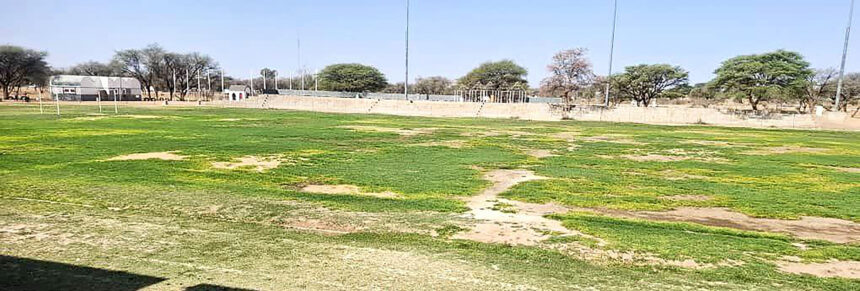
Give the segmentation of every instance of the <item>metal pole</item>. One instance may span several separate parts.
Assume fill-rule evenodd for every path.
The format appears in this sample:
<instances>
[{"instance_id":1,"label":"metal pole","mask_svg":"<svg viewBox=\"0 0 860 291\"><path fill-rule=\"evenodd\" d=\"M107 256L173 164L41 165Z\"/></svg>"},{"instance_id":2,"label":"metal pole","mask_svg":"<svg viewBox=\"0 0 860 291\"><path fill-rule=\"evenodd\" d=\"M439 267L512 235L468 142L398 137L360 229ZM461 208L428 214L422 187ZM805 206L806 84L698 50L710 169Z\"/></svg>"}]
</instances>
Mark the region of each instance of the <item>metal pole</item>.
<instances>
[{"instance_id":1,"label":"metal pole","mask_svg":"<svg viewBox=\"0 0 860 291\"><path fill-rule=\"evenodd\" d=\"M263 90L265 91L267 87L266 88L267 83L266 78L266 73L268 72L263 72L262 76L263 84Z\"/></svg>"},{"instance_id":2,"label":"metal pole","mask_svg":"<svg viewBox=\"0 0 860 291\"><path fill-rule=\"evenodd\" d=\"M853 18L853 13L855 1L852 0L850 5L849 14L848 24L846 28L845 40L844 45L842 57L838 83L837 87L834 110L837 111L839 110L839 106L841 95L844 77L844 73L847 55L848 48L849 44L850 34Z\"/></svg>"},{"instance_id":3,"label":"metal pole","mask_svg":"<svg viewBox=\"0 0 860 291\"><path fill-rule=\"evenodd\" d=\"M253 78L254 79L253 75L254 75L253 71L252 71L250 79L250 86L252 91L251 93L253 96L254 90L253 84L254 82Z\"/></svg>"},{"instance_id":4,"label":"metal pole","mask_svg":"<svg viewBox=\"0 0 860 291\"><path fill-rule=\"evenodd\" d=\"M40 114L44 114L42 100L42 93L41 86L39 92L38 90L39 96L38 94L40 109Z\"/></svg>"},{"instance_id":5,"label":"metal pole","mask_svg":"<svg viewBox=\"0 0 860 291\"><path fill-rule=\"evenodd\" d=\"M618 1L614 0L613 18L612 27L611 40L610 51L609 66L607 78L607 82L605 92L605 107L609 107L610 97L611 79L613 62L614 52L614 46L616 27L617 13Z\"/></svg>"},{"instance_id":6,"label":"metal pole","mask_svg":"<svg viewBox=\"0 0 860 291\"><path fill-rule=\"evenodd\" d=\"M314 78L315 86L314 91L318 91L318 81L319 79L318 74L318 70L315 70Z\"/></svg>"},{"instance_id":7,"label":"metal pole","mask_svg":"<svg viewBox=\"0 0 860 291\"><path fill-rule=\"evenodd\" d=\"M114 91L114 100L115 110L115 114L118 114L118 110L117 91ZM122 90L122 80L120 76L120 86L118 90Z\"/></svg>"},{"instance_id":8,"label":"metal pole","mask_svg":"<svg viewBox=\"0 0 860 291\"><path fill-rule=\"evenodd\" d=\"M209 91L210 93L211 91L211 81L210 72L208 68L206 72L207 78L207 95Z\"/></svg>"},{"instance_id":9,"label":"metal pole","mask_svg":"<svg viewBox=\"0 0 860 291\"><path fill-rule=\"evenodd\" d=\"M409 72L409 17L410 11L409 7L410 5L410 1L406 0L406 19L405 42L405 69L404 92L404 96L407 101L409 99L408 94Z\"/></svg>"},{"instance_id":10,"label":"metal pole","mask_svg":"<svg viewBox=\"0 0 860 291\"><path fill-rule=\"evenodd\" d=\"M274 80L275 91L276 90L277 92L278 88L278 73L276 70Z\"/></svg>"},{"instance_id":11,"label":"metal pole","mask_svg":"<svg viewBox=\"0 0 860 291\"><path fill-rule=\"evenodd\" d=\"M197 92L198 98L199 100L202 96L201 91L202 91L201 87L202 88L200 81L201 77L200 78L200 73L198 70L197 74L198 73L196 77L197 85Z\"/></svg>"},{"instance_id":12,"label":"metal pole","mask_svg":"<svg viewBox=\"0 0 860 291\"><path fill-rule=\"evenodd\" d=\"M221 86L221 92L225 91L224 90L224 74L223 70L224 69L220 70L220 74Z\"/></svg>"},{"instance_id":13,"label":"metal pole","mask_svg":"<svg viewBox=\"0 0 860 291\"><path fill-rule=\"evenodd\" d=\"M292 76L293 72L291 71L290 71L289 76L290 80L289 78L289 90L290 90L294 89L292 87L293 74Z\"/></svg>"}]
</instances>

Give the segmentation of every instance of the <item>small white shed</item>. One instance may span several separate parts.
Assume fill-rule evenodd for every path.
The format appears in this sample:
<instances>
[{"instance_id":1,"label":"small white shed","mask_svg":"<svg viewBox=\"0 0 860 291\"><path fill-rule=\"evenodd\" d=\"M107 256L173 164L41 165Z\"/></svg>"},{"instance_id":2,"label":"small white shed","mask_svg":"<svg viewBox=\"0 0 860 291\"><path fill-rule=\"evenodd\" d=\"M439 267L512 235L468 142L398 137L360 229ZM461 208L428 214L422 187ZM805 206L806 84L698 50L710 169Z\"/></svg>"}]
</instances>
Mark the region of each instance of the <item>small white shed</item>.
<instances>
[{"instance_id":1,"label":"small white shed","mask_svg":"<svg viewBox=\"0 0 860 291\"><path fill-rule=\"evenodd\" d=\"M246 99L250 96L251 90L249 86L245 85L232 85L224 91L228 100L233 101L238 101Z\"/></svg>"}]
</instances>

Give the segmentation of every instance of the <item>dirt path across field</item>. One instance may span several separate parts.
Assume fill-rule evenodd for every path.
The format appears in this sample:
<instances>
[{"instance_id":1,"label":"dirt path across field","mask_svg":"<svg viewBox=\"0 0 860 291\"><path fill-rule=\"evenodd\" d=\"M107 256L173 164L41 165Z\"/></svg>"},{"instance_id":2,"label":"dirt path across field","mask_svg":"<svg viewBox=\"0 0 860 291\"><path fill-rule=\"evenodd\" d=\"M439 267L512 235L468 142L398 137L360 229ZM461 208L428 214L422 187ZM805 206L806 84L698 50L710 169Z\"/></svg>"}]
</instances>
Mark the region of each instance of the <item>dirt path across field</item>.
<instances>
[{"instance_id":1,"label":"dirt path across field","mask_svg":"<svg viewBox=\"0 0 860 291\"><path fill-rule=\"evenodd\" d=\"M512 201L498 198L499 194L520 183L535 180L546 179L526 170L496 170L488 173L483 177L494 184L483 191L480 195L471 197L466 204L471 210L465 215L478 221L471 229L454 235L454 239L465 239L489 243L501 243L515 245L535 245L542 241L555 235L571 235L586 236L585 234L565 228L560 221L549 219L542 216L558 212L563 212L563 208L546 205L534 204ZM505 212L505 207L499 205L511 206L511 210Z\"/></svg>"}]
</instances>

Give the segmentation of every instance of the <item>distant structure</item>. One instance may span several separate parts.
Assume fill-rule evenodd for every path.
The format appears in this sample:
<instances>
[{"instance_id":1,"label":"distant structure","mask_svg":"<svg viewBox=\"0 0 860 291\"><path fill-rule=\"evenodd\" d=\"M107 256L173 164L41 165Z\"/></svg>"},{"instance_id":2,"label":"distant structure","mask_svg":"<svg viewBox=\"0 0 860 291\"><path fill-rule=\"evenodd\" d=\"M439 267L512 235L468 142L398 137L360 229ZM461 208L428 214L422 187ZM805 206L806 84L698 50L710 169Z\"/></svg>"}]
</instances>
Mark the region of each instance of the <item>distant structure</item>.
<instances>
[{"instance_id":1,"label":"distant structure","mask_svg":"<svg viewBox=\"0 0 860 291\"><path fill-rule=\"evenodd\" d=\"M64 101L96 101L100 99L106 101L113 101L115 96L117 101L140 101L142 92L140 83L136 78L119 77L85 76L73 75L58 75L50 77L50 91L52 96Z\"/></svg>"},{"instance_id":2,"label":"distant structure","mask_svg":"<svg viewBox=\"0 0 860 291\"><path fill-rule=\"evenodd\" d=\"M246 85L230 85L224 92L226 95L228 100L237 101L246 99L250 96L251 92L251 88Z\"/></svg>"}]
</instances>

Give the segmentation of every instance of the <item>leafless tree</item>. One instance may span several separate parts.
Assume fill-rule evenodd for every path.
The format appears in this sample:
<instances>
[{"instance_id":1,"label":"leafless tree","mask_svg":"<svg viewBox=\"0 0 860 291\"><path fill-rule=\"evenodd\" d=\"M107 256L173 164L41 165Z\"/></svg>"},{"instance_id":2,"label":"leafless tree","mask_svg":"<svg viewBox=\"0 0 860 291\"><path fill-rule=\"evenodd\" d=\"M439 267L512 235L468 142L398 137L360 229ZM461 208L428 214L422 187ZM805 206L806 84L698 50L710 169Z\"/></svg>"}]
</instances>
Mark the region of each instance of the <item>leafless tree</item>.
<instances>
[{"instance_id":1,"label":"leafless tree","mask_svg":"<svg viewBox=\"0 0 860 291\"><path fill-rule=\"evenodd\" d=\"M594 81L594 75L590 61L585 57L587 50L583 48L574 48L576 49L565 50L558 53L553 57L552 62L547 68L551 76L543 80L541 88L542 94L551 95L557 95L562 96L566 103L570 103L575 95L571 97L571 94L576 94Z\"/></svg>"}]
</instances>

